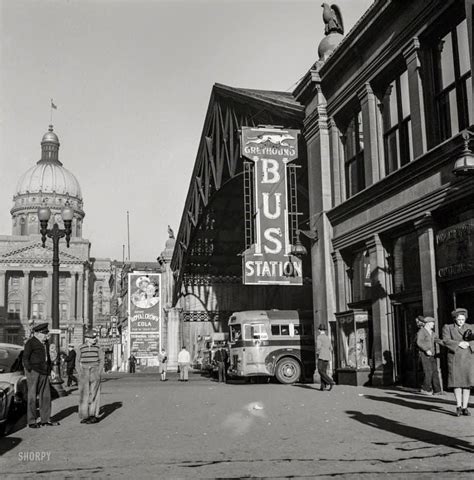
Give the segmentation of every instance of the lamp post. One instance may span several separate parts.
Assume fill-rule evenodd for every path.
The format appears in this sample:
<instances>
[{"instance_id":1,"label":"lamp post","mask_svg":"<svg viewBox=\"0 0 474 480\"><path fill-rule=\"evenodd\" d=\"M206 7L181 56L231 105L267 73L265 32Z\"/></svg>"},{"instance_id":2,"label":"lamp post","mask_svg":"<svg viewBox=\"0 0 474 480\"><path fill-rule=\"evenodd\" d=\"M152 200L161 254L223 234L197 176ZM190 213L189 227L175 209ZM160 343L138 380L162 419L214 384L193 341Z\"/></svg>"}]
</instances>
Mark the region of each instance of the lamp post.
<instances>
[{"instance_id":1,"label":"lamp post","mask_svg":"<svg viewBox=\"0 0 474 480\"><path fill-rule=\"evenodd\" d=\"M318 233L316 229L310 230L306 230L296 229L296 240L295 245L292 246L291 253L292 254L298 257L306 256L308 252L306 248L301 242L301 237L300 239L301 234L302 234L314 242L318 242Z\"/></svg>"},{"instance_id":2,"label":"lamp post","mask_svg":"<svg viewBox=\"0 0 474 480\"><path fill-rule=\"evenodd\" d=\"M474 176L474 155L469 147L469 141L471 136L474 136L474 134L467 130L462 133L462 137L464 141L464 148L460 155L456 160L453 169L453 173L458 176Z\"/></svg>"},{"instance_id":3,"label":"lamp post","mask_svg":"<svg viewBox=\"0 0 474 480\"><path fill-rule=\"evenodd\" d=\"M59 311L59 242L60 238L65 237L68 248L71 234L71 227L73 216L73 210L67 202L65 206L62 210L61 213L65 228L61 230L55 220L52 228L48 229L48 222L51 216L51 210L47 207L41 207L38 211L38 218L40 222L40 232L42 236L42 246L45 247L46 237L51 238L53 243L53 257L52 264L53 268L52 287L52 329L57 332L60 328L59 321L60 316ZM62 385L63 383L60 372L60 333L53 333L53 341L56 347L56 357L53 362L51 384L55 389L60 397L67 394Z\"/></svg>"}]
</instances>

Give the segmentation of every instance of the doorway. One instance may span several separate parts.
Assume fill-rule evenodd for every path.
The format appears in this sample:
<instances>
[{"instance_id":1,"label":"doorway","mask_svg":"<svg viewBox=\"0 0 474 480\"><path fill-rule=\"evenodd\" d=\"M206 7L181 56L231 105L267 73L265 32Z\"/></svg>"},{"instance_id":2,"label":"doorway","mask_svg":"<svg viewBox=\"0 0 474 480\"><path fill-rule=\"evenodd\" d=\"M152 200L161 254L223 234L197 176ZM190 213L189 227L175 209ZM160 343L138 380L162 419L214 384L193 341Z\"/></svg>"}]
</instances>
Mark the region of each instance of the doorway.
<instances>
[{"instance_id":1,"label":"doorway","mask_svg":"<svg viewBox=\"0 0 474 480\"><path fill-rule=\"evenodd\" d=\"M395 372L398 384L409 387L417 388L421 385L422 379L422 369L416 344L416 336L418 329L415 318L423 313L422 303L417 301L409 303L393 303L395 320L394 324L395 328L396 368Z\"/></svg>"}]
</instances>

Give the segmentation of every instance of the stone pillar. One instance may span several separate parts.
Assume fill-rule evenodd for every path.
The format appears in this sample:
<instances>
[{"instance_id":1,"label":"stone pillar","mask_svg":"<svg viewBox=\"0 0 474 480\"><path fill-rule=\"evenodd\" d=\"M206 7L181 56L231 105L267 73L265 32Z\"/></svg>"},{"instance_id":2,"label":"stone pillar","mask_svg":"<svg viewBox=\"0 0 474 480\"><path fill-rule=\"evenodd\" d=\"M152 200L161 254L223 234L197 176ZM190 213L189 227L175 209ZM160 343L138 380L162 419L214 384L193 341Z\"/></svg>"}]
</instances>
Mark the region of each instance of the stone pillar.
<instances>
[{"instance_id":1,"label":"stone pillar","mask_svg":"<svg viewBox=\"0 0 474 480\"><path fill-rule=\"evenodd\" d=\"M370 256L371 282L373 343L372 347L374 372L372 383L375 386L393 383L393 369L391 379L386 372L386 357L390 354L393 361L393 341L391 331L391 321L389 321L390 305L388 294L389 290L389 286L386 263L386 251L382 244L378 235L376 234L366 243Z\"/></svg>"},{"instance_id":2,"label":"stone pillar","mask_svg":"<svg viewBox=\"0 0 474 480\"><path fill-rule=\"evenodd\" d=\"M47 320L51 325L52 319L52 307L53 309L52 302L53 280L52 270L47 270L47 280L48 284L47 291L47 297L46 301L47 307Z\"/></svg>"},{"instance_id":3,"label":"stone pillar","mask_svg":"<svg viewBox=\"0 0 474 480\"><path fill-rule=\"evenodd\" d=\"M424 315L433 317L438 321L438 299L436 277L435 247L434 230L434 225L431 213L427 212L422 218L414 222L418 237L420 261L420 267L422 294L423 312ZM436 327L438 327L438 322L435 323Z\"/></svg>"},{"instance_id":4,"label":"stone pillar","mask_svg":"<svg viewBox=\"0 0 474 480\"><path fill-rule=\"evenodd\" d=\"M78 321L82 321L82 323L84 323L83 304L83 289L84 277L82 272L81 272L77 274L77 280L76 284L77 288L77 300L76 307L77 311L76 313L77 319Z\"/></svg>"},{"instance_id":5,"label":"stone pillar","mask_svg":"<svg viewBox=\"0 0 474 480\"><path fill-rule=\"evenodd\" d=\"M7 297L7 293L6 270L0 270L0 324L4 324L7 317L7 303L6 301Z\"/></svg>"},{"instance_id":6,"label":"stone pillar","mask_svg":"<svg viewBox=\"0 0 474 480\"><path fill-rule=\"evenodd\" d=\"M420 52L420 44L418 38L414 37L411 43L403 52L407 67L409 90L410 110L411 120L412 140L413 154L415 159L425 153L427 148L425 119L424 112L425 114L423 95L423 86L420 75L421 71Z\"/></svg>"},{"instance_id":7,"label":"stone pillar","mask_svg":"<svg viewBox=\"0 0 474 480\"><path fill-rule=\"evenodd\" d=\"M340 150L341 146L340 133L334 120L331 117L328 122L330 137L331 159L331 163L333 175L333 205L339 205L345 198L345 175L344 164L341 160Z\"/></svg>"},{"instance_id":8,"label":"stone pillar","mask_svg":"<svg viewBox=\"0 0 474 480\"><path fill-rule=\"evenodd\" d=\"M168 366L169 370L173 371L177 371L177 360L178 354L180 350L180 312L183 310L180 308L173 307L166 310L167 318L167 345L166 347L168 355Z\"/></svg>"},{"instance_id":9,"label":"stone pillar","mask_svg":"<svg viewBox=\"0 0 474 480\"><path fill-rule=\"evenodd\" d=\"M23 275L24 273L22 284L22 311L21 320L27 324L30 314L31 303L30 300L31 296L30 289L30 270L23 270Z\"/></svg>"},{"instance_id":10,"label":"stone pillar","mask_svg":"<svg viewBox=\"0 0 474 480\"><path fill-rule=\"evenodd\" d=\"M89 321L89 271L87 267L84 274L83 300L84 306L83 314L84 322L83 322L86 326L86 328L90 328Z\"/></svg>"},{"instance_id":11,"label":"stone pillar","mask_svg":"<svg viewBox=\"0 0 474 480\"><path fill-rule=\"evenodd\" d=\"M347 305L346 298L347 300L346 287L346 266L344 261L339 250L332 252L332 257L334 265L335 277L336 308L336 312L343 312L347 310Z\"/></svg>"},{"instance_id":12,"label":"stone pillar","mask_svg":"<svg viewBox=\"0 0 474 480\"><path fill-rule=\"evenodd\" d=\"M77 319L76 306L76 272L72 271L71 270L71 275L70 280L71 278L70 295L70 319L71 323L76 323Z\"/></svg>"},{"instance_id":13,"label":"stone pillar","mask_svg":"<svg viewBox=\"0 0 474 480\"><path fill-rule=\"evenodd\" d=\"M379 144L377 99L369 83L365 83L363 90L359 92L359 97L361 108L363 128L364 146L364 159L365 183L367 187L375 183L383 177L385 172L381 147Z\"/></svg>"}]
</instances>

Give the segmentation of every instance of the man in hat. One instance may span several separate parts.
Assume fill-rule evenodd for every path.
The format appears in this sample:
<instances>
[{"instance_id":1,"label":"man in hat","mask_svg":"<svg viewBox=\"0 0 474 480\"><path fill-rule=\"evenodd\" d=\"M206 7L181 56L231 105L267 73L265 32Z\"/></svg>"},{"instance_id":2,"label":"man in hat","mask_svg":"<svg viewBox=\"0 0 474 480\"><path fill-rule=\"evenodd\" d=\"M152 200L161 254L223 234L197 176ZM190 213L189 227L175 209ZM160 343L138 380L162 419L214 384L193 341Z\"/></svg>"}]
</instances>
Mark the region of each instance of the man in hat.
<instances>
[{"instance_id":1,"label":"man in hat","mask_svg":"<svg viewBox=\"0 0 474 480\"><path fill-rule=\"evenodd\" d=\"M70 387L72 383L73 381L77 387L78 383L77 379L74 375L74 370L76 362L76 352L73 344L69 344L68 349L68 353L65 359L65 360L67 367L66 372L67 370L67 386Z\"/></svg>"},{"instance_id":2,"label":"man in hat","mask_svg":"<svg viewBox=\"0 0 474 480\"><path fill-rule=\"evenodd\" d=\"M329 338L326 334L326 326L322 324L318 327L319 333L317 338L316 345L316 353L318 357L318 363L317 361L318 370L321 380L320 386L320 390L323 391L328 387L328 390L331 390L335 383L333 379L327 374L327 370L332 354L332 346L331 342Z\"/></svg>"},{"instance_id":3,"label":"man in hat","mask_svg":"<svg viewBox=\"0 0 474 480\"><path fill-rule=\"evenodd\" d=\"M424 377L423 383L420 392L421 393L429 395L438 395L442 394L442 390L440 384L438 368L435 356L435 343L441 343L434 332L435 318L428 316L424 317L419 317L419 321L423 323L423 327L420 328L417 333L417 345L420 352L420 356Z\"/></svg>"},{"instance_id":4,"label":"man in hat","mask_svg":"<svg viewBox=\"0 0 474 480\"><path fill-rule=\"evenodd\" d=\"M88 424L97 423L99 420L98 416L100 407L100 389L101 373L103 366L103 357L102 352L96 341L96 333L92 330L88 330L85 335L85 343L79 347L76 363L76 368L79 374L79 413L80 423Z\"/></svg>"},{"instance_id":5,"label":"man in hat","mask_svg":"<svg viewBox=\"0 0 474 480\"><path fill-rule=\"evenodd\" d=\"M33 336L26 342L23 355L23 363L25 370L27 381L28 392L27 409L27 420L29 428L40 428L40 426L55 426L60 424L57 422L52 422L50 418L51 414L51 396L49 376L51 372L51 361L49 353L48 336L49 332L47 323L40 323L32 328ZM41 421L37 424L36 399L38 395L39 401L40 417Z\"/></svg>"}]
</instances>

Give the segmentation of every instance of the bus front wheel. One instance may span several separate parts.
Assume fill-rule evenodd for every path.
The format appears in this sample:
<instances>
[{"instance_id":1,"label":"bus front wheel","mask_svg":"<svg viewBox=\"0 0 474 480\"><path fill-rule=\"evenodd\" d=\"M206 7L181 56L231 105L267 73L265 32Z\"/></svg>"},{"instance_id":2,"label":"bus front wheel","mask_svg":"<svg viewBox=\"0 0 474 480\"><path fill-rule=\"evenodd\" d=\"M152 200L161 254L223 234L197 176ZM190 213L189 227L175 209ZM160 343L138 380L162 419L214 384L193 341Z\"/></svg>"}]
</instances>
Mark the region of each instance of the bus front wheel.
<instances>
[{"instance_id":1,"label":"bus front wheel","mask_svg":"<svg viewBox=\"0 0 474 480\"><path fill-rule=\"evenodd\" d=\"M279 360L276 366L276 370L275 375L278 381L283 384L290 384L294 383L298 381L301 375L301 368L299 362L293 358L287 357Z\"/></svg>"}]
</instances>

